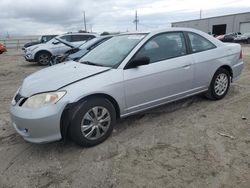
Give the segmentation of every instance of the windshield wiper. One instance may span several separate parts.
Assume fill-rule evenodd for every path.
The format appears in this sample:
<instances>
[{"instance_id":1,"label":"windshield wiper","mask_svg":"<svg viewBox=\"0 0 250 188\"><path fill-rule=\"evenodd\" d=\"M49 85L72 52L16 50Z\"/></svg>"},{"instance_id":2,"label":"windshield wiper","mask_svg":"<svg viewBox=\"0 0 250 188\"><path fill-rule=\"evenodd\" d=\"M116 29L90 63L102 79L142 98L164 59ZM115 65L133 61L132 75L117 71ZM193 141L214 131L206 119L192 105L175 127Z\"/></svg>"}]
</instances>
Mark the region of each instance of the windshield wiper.
<instances>
[{"instance_id":1,"label":"windshield wiper","mask_svg":"<svg viewBox=\"0 0 250 188\"><path fill-rule=\"evenodd\" d=\"M103 68L104 65L99 64L88 61L84 61L82 62L79 63L90 65L97 66L102 66Z\"/></svg>"}]
</instances>

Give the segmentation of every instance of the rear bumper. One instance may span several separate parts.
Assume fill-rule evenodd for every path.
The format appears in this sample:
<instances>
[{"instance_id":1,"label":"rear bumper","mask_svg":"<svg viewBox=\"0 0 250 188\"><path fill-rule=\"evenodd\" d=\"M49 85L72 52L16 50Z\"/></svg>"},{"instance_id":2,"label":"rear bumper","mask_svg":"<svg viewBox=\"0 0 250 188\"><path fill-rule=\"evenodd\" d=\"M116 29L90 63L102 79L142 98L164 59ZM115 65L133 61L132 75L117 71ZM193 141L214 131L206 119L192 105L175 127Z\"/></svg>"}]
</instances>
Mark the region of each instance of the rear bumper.
<instances>
[{"instance_id":1,"label":"rear bumper","mask_svg":"<svg viewBox=\"0 0 250 188\"><path fill-rule=\"evenodd\" d=\"M233 75L233 79L232 80L233 82L239 79L241 73L244 67L244 63L245 62L241 61L239 62L232 67Z\"/></svg>"}]
</instances>

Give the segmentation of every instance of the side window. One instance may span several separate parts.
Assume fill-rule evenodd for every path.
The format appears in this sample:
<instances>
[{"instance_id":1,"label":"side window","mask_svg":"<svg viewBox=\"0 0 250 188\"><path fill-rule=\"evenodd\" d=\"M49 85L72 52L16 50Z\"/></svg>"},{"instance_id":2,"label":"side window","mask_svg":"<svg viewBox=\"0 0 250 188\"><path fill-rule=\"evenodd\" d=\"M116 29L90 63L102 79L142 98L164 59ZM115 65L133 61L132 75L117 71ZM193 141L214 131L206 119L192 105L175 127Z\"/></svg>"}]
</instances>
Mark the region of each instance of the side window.
<instances>
[{"instance_id":1,"label":"side window","mask_svg":"<svg viewBox=\"0 0 250 188\"><path fill-rule=\"evenodd\" d=\"M197 34L193 33L188 33L188 36L190 40L191 47L192 52L199 52L212 49L215 48L216 48L216 46L208 40L201 36Z\"/></svg>"},{"instance_id":2,"label":"side window","mask_svg":"<svg viewBox=\"0 0 250 188\"><path fill-rule=\"evenodd\" d=\"M150 58L150 63L158 62L159 61L176 57L181 56L182 56L188 53L186 51L185 40L182 32L168 32L170 33L166 33L158 35L150 39L137 53L135 57L139 57L146 56Z\"/></svg>"},{"instance_id":3,"label":"side window","mask_svg":"<svg viewBox=\"0 0 250 188\"><path fill-rule=\"evenodd\" d=\"M72 35L65 35L61 37L60 38L69 42L72 42L71 39L72 41L71 36Z\"/></svg>"},{"instance_id":4,"label":"side window","mask_svg":"<svg viewBox=\"0 0 250 188\"><path fill-rule=\"evenodd\" d=\"M41 43L43 43L47 42L47 38L44 36L42 36L41 41Z\"/></svg>"},{"instance_id":5,"label":"side window","mask_svg":"<svg viewBox=\"0 0 250 188\"><path fill-rule=\"evenodd\" d=\"M86 41L91 39L95 37L91 35L72 35L72 42Z\"/></svg>"}]
</instances>

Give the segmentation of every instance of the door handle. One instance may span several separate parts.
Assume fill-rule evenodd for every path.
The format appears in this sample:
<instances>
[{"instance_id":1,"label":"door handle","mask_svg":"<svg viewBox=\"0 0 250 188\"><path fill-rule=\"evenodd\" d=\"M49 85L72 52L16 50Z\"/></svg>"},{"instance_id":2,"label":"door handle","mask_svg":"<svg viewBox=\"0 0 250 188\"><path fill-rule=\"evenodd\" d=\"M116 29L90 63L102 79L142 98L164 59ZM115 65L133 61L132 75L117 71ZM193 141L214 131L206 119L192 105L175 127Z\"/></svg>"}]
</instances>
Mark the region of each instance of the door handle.
<instances>
[{"instance_id":1,"label":"door handle","mask_svg":"<svg viewBox=\"0 0 250 188\"><path fill-rule=\"evenodd\" d=\"M191 65L192 64L185 64L187 65L183 65L182 68L187 69L189 69Z\"/></svg>"}]
</instances>

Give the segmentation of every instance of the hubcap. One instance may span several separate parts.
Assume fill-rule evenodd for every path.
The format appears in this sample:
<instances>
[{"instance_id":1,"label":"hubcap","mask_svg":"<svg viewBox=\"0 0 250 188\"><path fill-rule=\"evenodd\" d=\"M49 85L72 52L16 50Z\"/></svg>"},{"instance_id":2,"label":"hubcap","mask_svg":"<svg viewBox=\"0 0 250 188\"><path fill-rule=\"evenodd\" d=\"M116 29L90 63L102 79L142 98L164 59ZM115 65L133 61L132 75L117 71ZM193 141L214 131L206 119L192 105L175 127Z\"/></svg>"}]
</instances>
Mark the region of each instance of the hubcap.
<instances>
[{"instance_id":1,"label":"hubcap","mask_svg":"<svg viewBox=\"0 0 250 188\"><path fill-rule=\"evenodd\" d=\"M90 140L95 140L103 136L107 131L110 125L111 121L110 113L109 112L105 107L97 106L92 108L84 115L84 116L81 123L81 131L84 137Z\"/></svg>"},{"instance_id":2,"label":"hubcap","mask_svg":"<svg viewBox=\"0 0 250 188\"><path fill-rule=\"evenodd\" d=\"M216 94L220 96L224 94L226 92L228 85L228 78L226 74L224 73L222 73L218 75L215 81L214 89Z\"/></svg>"},{"instance_id":3,"label":"hubcap","mask_svg":"<svg viewBox=\"0 0 250 188\"><path fill-rule=\"evenodd\" d=\"M49 56L47 54L43 54L39 56L39 62L42 64L48 64L49 60Z\"/></svg>"}]
</instances>

